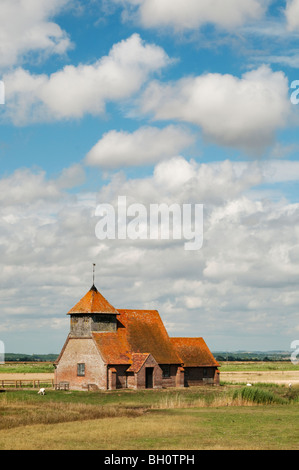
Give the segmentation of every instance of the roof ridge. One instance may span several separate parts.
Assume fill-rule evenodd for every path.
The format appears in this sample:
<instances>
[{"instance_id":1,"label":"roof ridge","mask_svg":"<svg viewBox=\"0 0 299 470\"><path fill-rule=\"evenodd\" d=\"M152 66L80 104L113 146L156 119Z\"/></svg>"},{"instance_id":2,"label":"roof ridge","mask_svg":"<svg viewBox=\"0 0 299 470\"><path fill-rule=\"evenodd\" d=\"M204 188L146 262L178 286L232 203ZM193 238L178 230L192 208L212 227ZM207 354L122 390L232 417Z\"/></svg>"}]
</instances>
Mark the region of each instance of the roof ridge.
<instances>
[{"instance_id":1,"label":"roof ridge","mask_svg":"<svg viewBox=\"0 0 299 470\"><path fill-rule=\"evenodd\" d=\"M119 308L116 310L126 312L158 312L158 310L156 309L136 309L132 308L134 309L123 308Z\"/></svg>"}]
</instances>

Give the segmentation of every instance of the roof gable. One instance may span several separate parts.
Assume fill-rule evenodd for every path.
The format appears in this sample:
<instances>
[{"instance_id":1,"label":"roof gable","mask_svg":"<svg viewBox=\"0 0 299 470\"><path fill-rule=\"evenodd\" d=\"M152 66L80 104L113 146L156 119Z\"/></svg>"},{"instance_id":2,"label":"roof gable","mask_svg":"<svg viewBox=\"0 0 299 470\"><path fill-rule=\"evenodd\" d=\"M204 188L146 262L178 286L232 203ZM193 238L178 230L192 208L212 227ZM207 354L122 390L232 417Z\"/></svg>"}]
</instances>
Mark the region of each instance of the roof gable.
<instances>
[{"instance_id":1,"label":"roof gable","mask_svg":"<svg viewBox=\"0 0 299 470\"><path fill-rule=\"evenodd\" d=\"M150 355L151 354L143 353L136 353L132 355L132 364L127 371L128 372L133 372L138 373Z\"/></svg>"}]
</instances>

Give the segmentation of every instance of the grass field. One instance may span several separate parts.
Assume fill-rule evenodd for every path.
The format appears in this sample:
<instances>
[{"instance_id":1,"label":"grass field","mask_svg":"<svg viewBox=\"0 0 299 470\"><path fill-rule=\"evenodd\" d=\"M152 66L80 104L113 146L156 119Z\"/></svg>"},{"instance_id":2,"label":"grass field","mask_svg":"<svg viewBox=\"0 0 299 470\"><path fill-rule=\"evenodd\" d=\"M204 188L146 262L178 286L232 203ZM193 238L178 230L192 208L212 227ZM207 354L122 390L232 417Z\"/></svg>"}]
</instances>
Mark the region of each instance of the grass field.
<instances>
[{"instance_id":1,"label":"grass field","mask_svg":"<svg viewBox=\"0 0 299 470\"><path fill-rule=\"evenodd\" d=\"M220 379L222 383L256 383L260 382L282 384L288 385L290 382L294 385L299 385L299 365L293 365L290 361L272 362L264 362L225 362L221 363L220 372Z\"/></svg>"},{"instance_id":2,"label":"grass field","mask_svg":"<svg viewBox=\"0 0 299 470\"><path fill-rule=\"evenodd\" d=\"M299 450L299 385L294 385L291 389L283 385L267 383L258 383L251 387L233 383L222 383L220 387L207 386L178 389L129 391L123 390L91 392L61 391L48 390L45 396L38 395L36 390L11 390L0 394L0 450L22 449L43 450L51 449L70 450L89 449L118 450L191 450L226 449L245 450L249 449L266 450ZM243 372L259 374L265 372L298 372L292 364L278 363L225 363L221 370L230 373ZM37 364L25 365L0 365L0 376L8 375L42 373L40 367L45 366L44 373L50 374L49 365ZM270 365L276 369L268 369Z\"/></svg>"},{"instance_id":3,"label":"grass field","mask_svg":"<svg viewBox=\"0 0 299 470\"><path fill-rule=\"evenodd\" d=\"M23 390L0 393L0 449L58 449L151 450L252 449L299 449L299 387L291 390L283 386L263 384L251 388L233 385L216 387L196 387L188 389L94 392L66 392L49 390L45 396L40 396L34 391Z\"/></svg>"},{"instance_id":4,"label":"grass field","mask_svg":"<svg viewBox=\"0 0 299 470\"><path fill-rule=\"evenodd\" d=\"M43 363L41 362L20 364L16 362L17 363L8 363L0 364L0 379L2 374L16 374L14 373L23 374L28 374L32 373L36 374L43 373L54 373L54 368L53 364L49 363Z\"/></svg>"},{"instance_id":5,"label":"grass field","mask_svg":"<svg viewBox=\"0 0 299 470\"><path fill-rule=\"evenodd\" d=\"M299 408L279 407L263 407L179 409L150 412L141 416L106 418L82 421L43 425L32 425L0 431L0 449L61 450L182 450L210 450L214 449L253 450L298 450L299 441L298 430Z\"/></svg>"}]
</instances>

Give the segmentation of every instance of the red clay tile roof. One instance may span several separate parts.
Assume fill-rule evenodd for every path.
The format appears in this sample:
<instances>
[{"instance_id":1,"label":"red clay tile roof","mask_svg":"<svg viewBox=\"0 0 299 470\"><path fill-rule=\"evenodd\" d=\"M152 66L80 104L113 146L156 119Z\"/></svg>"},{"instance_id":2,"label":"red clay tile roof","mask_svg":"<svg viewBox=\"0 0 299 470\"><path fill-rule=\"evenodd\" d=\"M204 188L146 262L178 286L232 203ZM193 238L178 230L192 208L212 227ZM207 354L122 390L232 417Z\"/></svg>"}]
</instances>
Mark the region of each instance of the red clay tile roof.
<instances>
[{"instance_id":1,"label":"red clay tile roof","mask_svg":"<svg viewBox=\"0 0 299 470\"><path fill-rule=\"evenodd\" d=\"M98 291L94 285L89 291L67 314L91 314L95 313L114 314L118 315L117 332L93 332L92 335L104 361L108 364L115 364L131 365L130 370L138 371L150 353L159 364L181 364L185 367L208 366L219 366L202 338L170 338L157 310L139 310L115 309Z\"/></svg>"},{"instance_id":2,"label":"red clay tile roof","mask_svg":"<svg viewBox=\"0 0 299 470\"><path fill-rule=\"evenodd\" d=\"M151 353L155 360L160 364L180 364L181 361L172 344L158 311L156 310L135 310L119 309L120 316L118 319L120 323L124 326L127 332L128 343L130 344L131 348L134 353Z\"/></svg>"},{"instance_id":3,"label":"red clay tile roof","mask_svg":"<svg viewBox=\"0 0 299 470\"><path fill-rule=\"evenodd\" d=\"M150 355L149 353L136 353L132 355L132 360L133 360L132 364L127 371L130 372L139 372L145 362Z\"/></svg>"},{"instance_id":4,"label":"red clay tile roof","mask_svg":"<svg viewBox=\"0 0 299 470\"><path fill-rule=\"evenodd\" d=\"M87 293L68 313L69 314L79 313L80 314L102 313L109 314L118 314L118 312L100 293L94 285Z\"/></svg>"},{"instance_id":5,"label":"red clay tile roof","mask_svg":"<svg viewBox=\"0 0 299 470\"><path fill-rule=\"evenodd\" d=\"M220 365L215 359L205 342L202 338L189 338L179 337L177 338L170 338L172 343L181 359L185 367L194 367L201 366L199 367L212 366L216 367Z\"/></svg>"},{"instance_id":6,"label":"red clay tile roof","mask_svg":"<svg viewBox=\"0 0 299 470\"><path fill-rule=\"evenodd\" d=\"M181 364L181 360L172 344L159 314L156 310L128 310L118 309L119 314L117 332L109 333L92 333L94 339L104 361L108 364L133 364L133 355L137 353L147 354L150 353L159 364Z\"/></svg>"},{"instance_id":7,"label":"red clay tile roof","mask_svg":"<svg viewBox=\"0 0 299 470\"><path fill-rule=\"evenodd\" d=\"M132 364L132 352L129 345L127 341L126 335L119 331L115 332L103 332L101 333L93 332L92 335L97 347L98 348L103 359L106 364L121 365L126 365Z\"/></svg>"}]
</instances>

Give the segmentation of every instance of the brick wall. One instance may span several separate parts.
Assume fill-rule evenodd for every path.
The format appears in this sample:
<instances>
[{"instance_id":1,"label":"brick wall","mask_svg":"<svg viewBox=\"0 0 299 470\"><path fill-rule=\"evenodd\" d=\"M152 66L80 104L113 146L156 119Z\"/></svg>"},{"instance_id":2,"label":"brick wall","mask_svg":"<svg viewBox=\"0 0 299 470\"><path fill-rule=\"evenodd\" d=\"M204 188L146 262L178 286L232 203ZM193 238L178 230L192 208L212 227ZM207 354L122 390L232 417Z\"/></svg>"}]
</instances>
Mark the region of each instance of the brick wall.
<instances>
[{"instance_id":1,"label":"brick wall","mask_svg":"<svg viewBox=\"0 0 299 470\"><path fill-rule=\"evenodd\" d=\"M179 366L177 369L176 380L176 387L184 387L184 383L185 379L184 380L185 375L185 371L183 367Z\"/></svg>"},{"instance_id":2,"label":"brick wall","mask_svg":"<svg viewBox=\"0 0 299 470\"><path fill-rule=\"evenodd\" d=\"M185 367L185 377L184 382L185 386L192 386L208 384L216 384L218 376L216 373L217 369L214 367L206 367L208 368L200 367Z\"/></svg>"},{"instance_id":3,"label":"brick wall","mask_svg":"<svg viewBox=\"0 0 299 470\"><path fill-rule=\"evenodd\" d=\"M127 378L126 369L128 369L129 365L114 365L111 367L115 368L116 372L116 388L118 389L123 388L127 388Z\"/></svg>"},{"instance_id":4,"label":"brick wall","mask_svg":"<svg viewBox=\"0 0 299 470\"><path fill-rule=\"evenodd\" d=\"M77 390L87 390L90 383L101 389L107 389L107 368L102 360L100 355L92 339L90 338L70 338L67 343L64 351L55 371L55 383L64 382L68 382L70 389ZM85 376L77 376L77 364L85 364Z\"/></svg>"},{"instance_id":5,"label":"brick wall","mask_svg":"<svg viewBox=\"0 0 299 470\"><path fill-rule=\"evenodd\" d=\"M95 314L91 315L77 314L72 314L70 321L70 335L73 337L81 337L85 336L90 337L92 331L100 331L113 332L117 330L117 322L116 315L108 314Z\"/></svg>"},{"instance_id":6,"label":"brick wall","mask_svg":"<svg viewBox=\"0 0 299 470\"><path fill-rule=\"evenodd\" d=\"M136 387L136 380L134 372L127 372L127 388L131 389L135 389Z\"/></svg>"},{"instance_id":7,"label":"brick wall","mask_svg":"<svg viewBox=\"0 0 299 470\"><path fill-rule=\"evenodd\" d=\"M153 388L162 388L162 371L158 364L153 357L153 356L150 355L145 362L137 374L136 380L136 384L137 388L145 389L146 387L146 368L150 367L153 368Z\"/></svg>"},{"instance_id":8,"label":"brick wall","mask_svg":"<svg viewBox=\"0 0 299 470\"><path fill-rule=\"evenodd\" d=\"M170 375L169 377L163 377L162 375L162 386L166 388L167 387L176 387L176 377L177 373L178 365L173 365L172 363L169 367Z\"/></svg>"}]
</instances>

